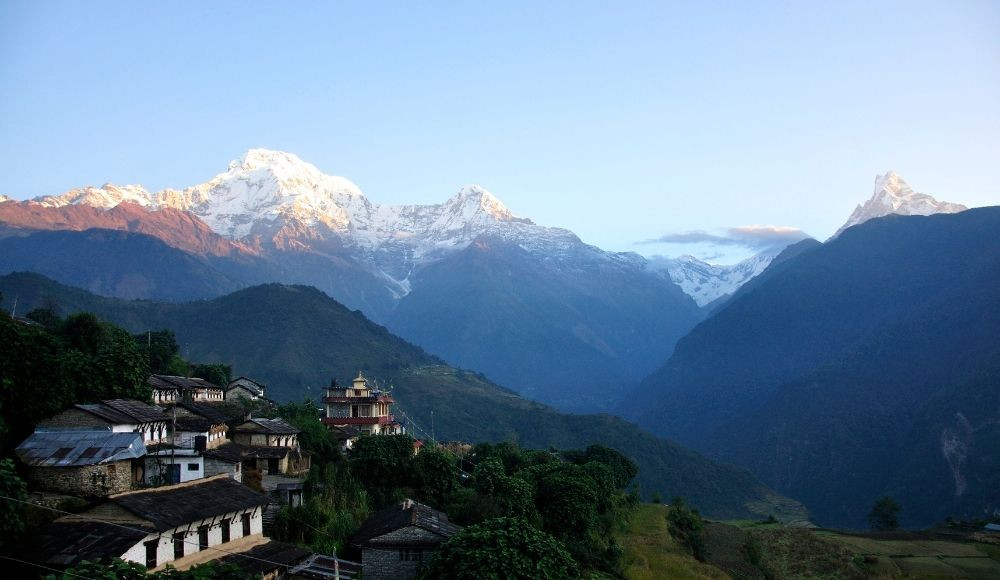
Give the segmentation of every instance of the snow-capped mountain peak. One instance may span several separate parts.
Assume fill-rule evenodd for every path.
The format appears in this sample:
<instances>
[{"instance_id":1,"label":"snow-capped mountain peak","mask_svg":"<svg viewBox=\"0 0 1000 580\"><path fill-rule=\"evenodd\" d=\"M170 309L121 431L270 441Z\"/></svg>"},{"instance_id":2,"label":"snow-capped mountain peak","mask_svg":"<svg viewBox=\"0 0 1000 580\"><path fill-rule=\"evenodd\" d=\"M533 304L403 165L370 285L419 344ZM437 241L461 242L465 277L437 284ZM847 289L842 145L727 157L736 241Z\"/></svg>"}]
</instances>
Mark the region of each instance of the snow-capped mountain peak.
<instances>
[{"instance_id":1,"label":"snow-capped mountain peak","mask_svg":"<svg viewBox=\"0 0 1000 580\"><path fill-rule=\"evenodd\" d=\"M445 206L460 206L463 214L470 218L477 213L484 212L496 219L504 221L514 219L512 212L497 198L486 189L476 184L470 184L461 188L458 193L446 202Z\"/></svg>"},{"instance_id":2,"label":"snow-capped mountain peak","mask_svg":"<svg viewBox=\"0 0 1000 580\"><path fill-rule=\"evenodd\" d=\"M874 192L871 198L862 205L858 205L847 221L830 239L835 237L848 228L865 222L871 219L892 214L903 215L929 215L939 213L956 213L968 209L965 205L940 201L929 195L916 192L905 182L901 176L892 170L885 174L876 176Z\"/></svg>"}]
</instances>

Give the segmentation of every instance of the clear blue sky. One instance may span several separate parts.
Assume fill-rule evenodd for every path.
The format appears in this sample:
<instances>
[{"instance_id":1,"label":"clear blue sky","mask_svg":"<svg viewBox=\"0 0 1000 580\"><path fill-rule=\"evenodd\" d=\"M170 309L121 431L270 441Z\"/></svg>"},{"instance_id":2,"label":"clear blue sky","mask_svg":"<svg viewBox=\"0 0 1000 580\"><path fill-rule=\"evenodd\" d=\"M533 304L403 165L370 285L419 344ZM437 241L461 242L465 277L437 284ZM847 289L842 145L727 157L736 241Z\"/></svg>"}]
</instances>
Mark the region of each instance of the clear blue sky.
<instances>
[{"instance_id":1,"label":"clear blue sky","mask_svg":"<svg viewBox=\"0 0 1000 580\"><path fill-rule=\"evenodd\" d=\"M22 2L0 3L0 192L20 199L106 182L180 188L207 180L251 146L291 151L328 173L347 176L376 203L438 203L469 182L489 188L518 215L574 230L586 241L611 249L656 253L664 248L632 243L674 232L758 224L797 226L822 239L831 234L870 193L875 175L894 168L917 190L971 206L1000 203L1000 2L445 2Z\"/></svg>"}]
</instances>

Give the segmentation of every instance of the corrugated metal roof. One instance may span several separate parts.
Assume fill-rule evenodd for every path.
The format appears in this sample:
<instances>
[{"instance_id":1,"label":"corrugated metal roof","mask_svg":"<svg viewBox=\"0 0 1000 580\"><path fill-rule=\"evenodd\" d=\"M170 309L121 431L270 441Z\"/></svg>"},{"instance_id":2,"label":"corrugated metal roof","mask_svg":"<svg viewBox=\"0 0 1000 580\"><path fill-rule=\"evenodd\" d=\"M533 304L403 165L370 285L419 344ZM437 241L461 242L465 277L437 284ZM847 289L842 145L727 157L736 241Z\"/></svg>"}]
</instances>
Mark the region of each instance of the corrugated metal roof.
<instances>
[{"instance_id":1,"label":"corrugated metal roof","mask_svg":"<svg viewBox=\"0 0 1000 580\"><path fill-rule=\"evenodd\" d=\"M141 434L132 432L116 432L67 429L68 430L36 431L16 448L16 453L21 461L30 466L63 467L74 467L100 464L143 457L146 453Z\"/></svg>"}]
</instances>

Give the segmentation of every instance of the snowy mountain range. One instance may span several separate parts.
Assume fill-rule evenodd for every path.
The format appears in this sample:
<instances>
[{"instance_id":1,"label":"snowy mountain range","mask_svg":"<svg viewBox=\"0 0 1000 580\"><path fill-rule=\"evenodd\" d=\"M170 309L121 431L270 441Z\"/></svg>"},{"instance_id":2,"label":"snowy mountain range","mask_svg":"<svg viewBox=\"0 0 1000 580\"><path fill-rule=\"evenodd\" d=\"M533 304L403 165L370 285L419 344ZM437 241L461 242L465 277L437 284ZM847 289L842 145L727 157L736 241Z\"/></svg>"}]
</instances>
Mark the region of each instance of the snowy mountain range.
<instances>
[{"instance_id":1,"label":"snowy mountain range","mask_svg":"<svg viewBox=\"0 0 1000 580\"><path fill-rule=\"evenodd\" d=\"M204 183L181 190L167 189L153 193L138 185L87 187L71 190L61 195L36 198L31 202L50 209L80 204L109 210L126 201L153 211L166 208L193 213L219 235L254 246L293 250L309 250L325 254L348 252L391 286L397 298L409 292L408 278L414 269L468 246L476 237L488 235L516 242L527 250L560 253L583 243L569 230L543 227L513 215L496 197L480 186L468 185L442 204L388 206L370 202L353 182L342 177L328 175L293 154L256 148L230 164L227 171ZM590 247L594 253L611 255Z\"/></svg>"}]
</instances>

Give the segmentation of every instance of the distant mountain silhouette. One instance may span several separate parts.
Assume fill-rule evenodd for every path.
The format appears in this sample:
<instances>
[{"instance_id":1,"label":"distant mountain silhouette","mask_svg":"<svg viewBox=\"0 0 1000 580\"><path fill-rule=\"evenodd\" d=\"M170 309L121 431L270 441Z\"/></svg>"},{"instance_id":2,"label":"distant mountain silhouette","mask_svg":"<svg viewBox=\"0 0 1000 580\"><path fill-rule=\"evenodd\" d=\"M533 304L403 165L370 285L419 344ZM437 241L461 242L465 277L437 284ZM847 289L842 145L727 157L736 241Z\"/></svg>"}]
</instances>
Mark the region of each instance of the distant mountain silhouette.
<instances>
[{"instance_id":1,"label":"distant mountain silhouette","mask_svg":"<svg viewBox=\"0 0 1000 580\"><path fill-rule=\"evenodd\" d=\"M979 517L1000 507L1000 404L1000 207L988 207L949 215L884 217L847 229L836 239L781 262L749 284L681 341L664 367L644 380L631 399L649 402L643 406L622 406L620 410L651 430L750 469L780 491L803 500L822 524L860 526L876 497L889 492L903 505L903 523L925 525L949 516Z\"/></svg>"}]
</instances>

